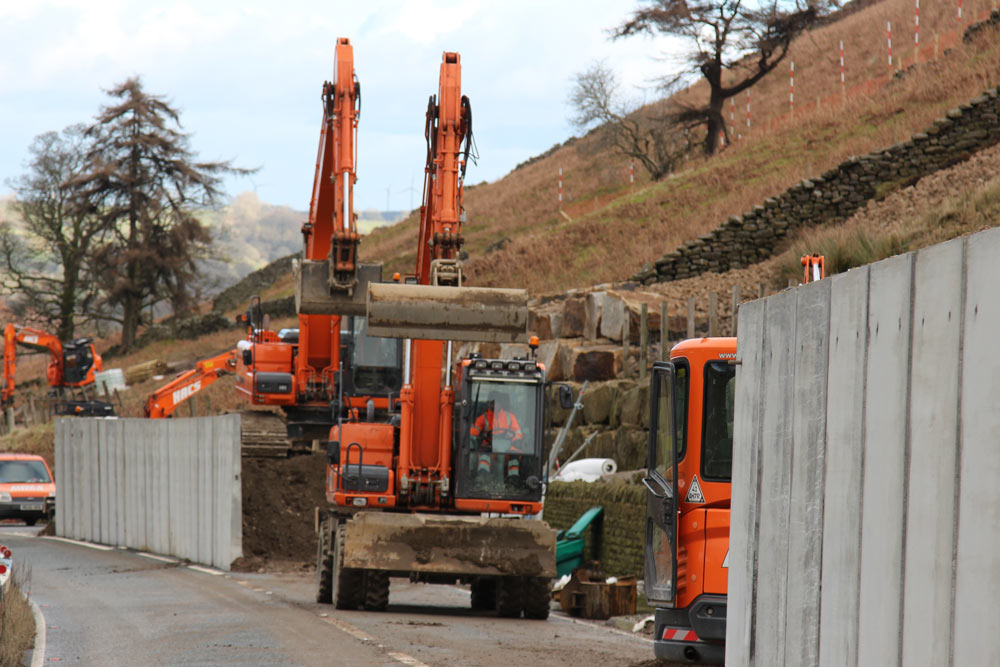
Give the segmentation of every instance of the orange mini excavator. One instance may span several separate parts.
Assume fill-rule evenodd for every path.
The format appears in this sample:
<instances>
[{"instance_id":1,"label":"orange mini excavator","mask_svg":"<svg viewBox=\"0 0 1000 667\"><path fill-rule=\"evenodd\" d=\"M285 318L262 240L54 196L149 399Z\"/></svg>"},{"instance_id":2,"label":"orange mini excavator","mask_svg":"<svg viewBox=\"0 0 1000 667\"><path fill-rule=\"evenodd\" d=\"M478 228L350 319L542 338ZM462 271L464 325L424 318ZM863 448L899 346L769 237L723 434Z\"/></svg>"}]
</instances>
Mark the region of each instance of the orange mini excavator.
<instances>
[{"instance_id":1,"label":"orange mini excavator","mask_svg":"<svg viewBox=\"0 0 1000 667\"><path fill-rule=\"evenodd\" d=\"M146 417L154 419L171 417L179 405L209 386L224 375L235 373L237 350L229 350L212 357L196 362L195 368L179 374L176 378L150 395L144 407Z\"/></svg>"},{"instance_id":2,"label":"orange mini excavator","mask_svg":"<svg viewBox=\"0 0 1000 667\"><path fill-rule=\"evenodd\" d=\"M327 498L330 505L321 522L317 569L317 599L344 609L384 610L388 604L390 576L406 576L415 582L471 584L473 609L490 609L509 617L545 618L549 610L551 577L555 575L555 532L540 520L525 520L541 511L544 468L545 368L532 358L485 358L475 355L455 360L452 341L527 342L527 292L463 286L460 253L463 221L462 186L472 144L471 104L461 92L461 67L458 53L444 53L437 96L431 96L426 115L427 154L415 273L392 282L367 280L365 315L353 315L355 322L363 322L367 340L402 339L401 389L378 405L347 381L360 357L342 354L344 381L337 386L344 396L328 441ZM356 300L334 278L335 255L328 262L303 263L300 273L300 311L353 312Z\"/></svg>"},{"instance_id":3,"label":"orange mini excavator","mask_svg":"<svg viewBox=\"0 0 1000 667\"><path fill-rule=\"evenodd\" d=\"M55 336L44 331L8 323L4 329L3 374L0 386L0 405L9 406L13 404L15 386L16 350L18 345L49 353L47 379L53 395L61 399L56 408L57 414L84 416L106 416L114 414L112 404L103 401L66 399L65 394L73 389L83 388L95 384L95 373L103 370L103 363L90 338L80 338L64 343Z\"/></svg>"}]
</instances>

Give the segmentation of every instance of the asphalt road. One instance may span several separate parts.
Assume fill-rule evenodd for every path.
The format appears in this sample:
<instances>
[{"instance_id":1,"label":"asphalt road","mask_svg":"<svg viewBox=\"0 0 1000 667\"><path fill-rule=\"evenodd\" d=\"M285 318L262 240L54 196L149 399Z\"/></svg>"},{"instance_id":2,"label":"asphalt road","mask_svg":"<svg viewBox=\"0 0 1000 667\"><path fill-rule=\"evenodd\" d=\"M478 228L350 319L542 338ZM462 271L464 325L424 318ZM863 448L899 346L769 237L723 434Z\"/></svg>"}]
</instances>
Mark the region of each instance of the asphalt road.
<instances>
[{"instance_id":1,"label":"asphalt road","mask_svg":"<svg viewBox=\"0 0 1000 667\"><path fill-rule=\"evenodd\" d=\"M402 665L510 667L514 665L535 666L630 665L652 659L652 642L591 621L577 621L555 611L547 621L503 619L469 609L469 593L460 587L413 584L405 580L392 580L389 609L385 612L341 611L314 602L314 582L311 574L269 574L215 573L128 550L89 547L52 538L33 536L37 529L2 524L0 542L12 548L16 568L25 568L30 596L44 614L46 629L45 664L127 665L144 664L175 665Z\"/></svg>"}]
</instances>

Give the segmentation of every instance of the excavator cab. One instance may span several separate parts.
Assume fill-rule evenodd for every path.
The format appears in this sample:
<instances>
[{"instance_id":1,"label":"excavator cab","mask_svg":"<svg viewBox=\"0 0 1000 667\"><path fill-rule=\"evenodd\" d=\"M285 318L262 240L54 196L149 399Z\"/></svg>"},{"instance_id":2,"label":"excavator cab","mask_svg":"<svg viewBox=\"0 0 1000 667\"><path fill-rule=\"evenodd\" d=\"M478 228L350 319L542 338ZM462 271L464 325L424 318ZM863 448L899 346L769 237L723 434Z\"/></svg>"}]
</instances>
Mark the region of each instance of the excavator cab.
<instances>
[{"instance_id":1,"label":"excavator cab","mask_svg":"<svg viewBox=\"0 0 1000 667\"><path fill-rule=\"evenodd\" d=\"M91 338L81 338L63 344L63 372L64 382L70 386L79 386L93 380L93 374L95 365L95 354Z\"/></svg>"},{"instance_id":2,"label":"excavator cab","mask_svg":"<svg viewBox=\"0 0 1000 667\"><path fill-rule=\"evenodd\" d=\"M344 393L368 396L385 396L391 394L398 397L402 386L403 340L368 335L368 326L366 318L361 315L342 318L341 344L345 349L344 359L348 360L345 366Z\"/></svg>"},{"instance_id":3,"label":"excavator cab","mask_svg":"<svg viewBox=\"0 0 1000 667\"><path fill-rule=\"evenodd\" d=\"M463 361L457 414L453 458L455 462L456 498L463 499L520 500L538 503L541 497L543 446L543 398L544 370L533 360L500 360L476 358Z\"/></svg>"}]
</instances>

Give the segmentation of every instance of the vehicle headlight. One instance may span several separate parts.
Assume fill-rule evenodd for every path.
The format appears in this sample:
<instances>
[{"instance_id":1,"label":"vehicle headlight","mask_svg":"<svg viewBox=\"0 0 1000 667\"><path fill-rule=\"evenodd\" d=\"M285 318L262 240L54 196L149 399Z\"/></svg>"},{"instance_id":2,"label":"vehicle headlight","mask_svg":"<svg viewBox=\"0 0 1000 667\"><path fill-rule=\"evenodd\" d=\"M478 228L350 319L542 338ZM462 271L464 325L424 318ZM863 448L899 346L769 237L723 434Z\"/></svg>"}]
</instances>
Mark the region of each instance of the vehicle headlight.
<instances>
[{"instance_id":1,"label":"vehicle headlight","mask_svg":"<svg viewBox=\"0 0 1000 667\"><path fill-rule=\"evenodd\" d=\"M48 495L49 498L55 498L56 496L56 490L52 490Z\"/></svg>"},{"instance_id":2,"label":"vehicle headlight","mask_svg":"<svg viewBox=\"0 0 1000 667\"><path fill-rule=\"evenodd\" d=\"M11 502L12 500L11 494L8 492L0 492L0 502Z\"/></svg>"}]
</instances>

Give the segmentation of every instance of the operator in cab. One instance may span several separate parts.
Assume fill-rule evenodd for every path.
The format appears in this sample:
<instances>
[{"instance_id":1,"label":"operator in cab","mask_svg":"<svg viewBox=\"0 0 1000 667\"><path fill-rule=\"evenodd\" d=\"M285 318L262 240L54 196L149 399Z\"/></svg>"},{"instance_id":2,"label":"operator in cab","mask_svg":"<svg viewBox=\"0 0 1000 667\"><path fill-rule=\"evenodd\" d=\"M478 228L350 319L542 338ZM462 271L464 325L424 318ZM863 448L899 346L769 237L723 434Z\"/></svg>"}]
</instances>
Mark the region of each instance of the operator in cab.
<instances>
[{"instance_id":1,"label":"operator in cab","mask_svg":"<svg viewBox=\"0 0 1000 667\"><path fill-rule=\"evenodd\" d=\"M506 474L509 479L517 480L520 475L518 456L512 456L521 452L517 444L524 438L520 425L514 413L509 410L507 398L499 393L489 403L486 411L478 417L470 428L470 432L473 442L479 442L479 454L477 476L488 476L491 472L495 453L508 455Z\"/></svg>"}]
</instances>

